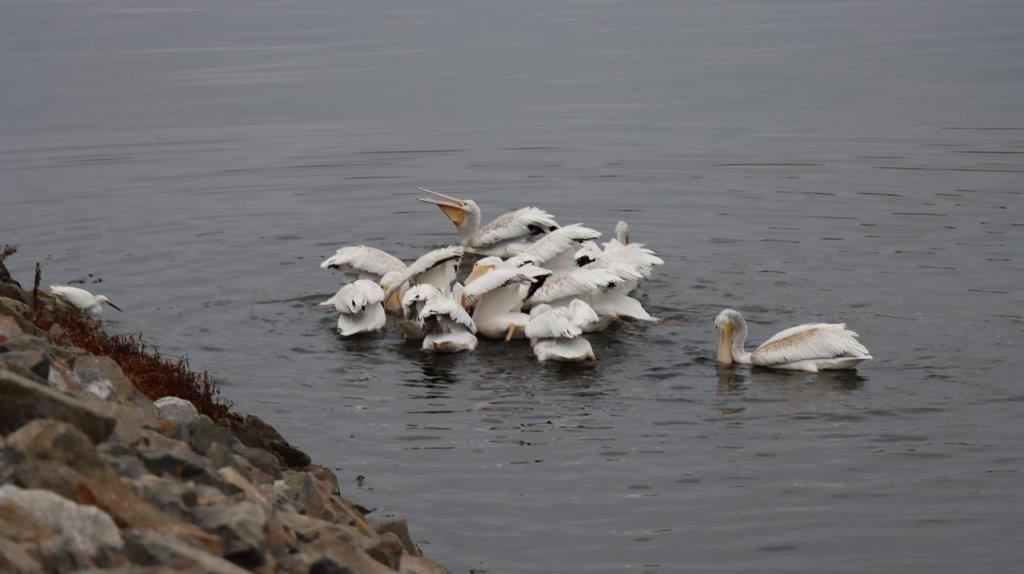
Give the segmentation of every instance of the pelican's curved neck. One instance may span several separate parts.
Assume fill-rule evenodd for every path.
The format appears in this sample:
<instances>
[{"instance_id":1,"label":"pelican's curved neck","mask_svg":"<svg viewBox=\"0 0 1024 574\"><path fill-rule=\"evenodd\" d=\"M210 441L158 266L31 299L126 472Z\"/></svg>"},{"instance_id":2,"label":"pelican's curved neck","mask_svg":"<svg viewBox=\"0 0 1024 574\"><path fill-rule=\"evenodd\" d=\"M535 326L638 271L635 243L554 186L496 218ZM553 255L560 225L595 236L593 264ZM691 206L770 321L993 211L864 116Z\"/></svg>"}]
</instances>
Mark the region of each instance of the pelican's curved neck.
<instances>
[{"instance_id":1,"label":"pelican's curved neck","mask_svg":"<svg viewBox=\"0 0 1024 574\"><path fill-rule=\"evenodd\" d=\"M751 354L745 351L744 347L747 335L747 326L743 318L738 318L740 319L726 323L719 335L718 352L718 362L722 364L727 365L734 363L745 364L750 364L751 360Z\"/></svg>"},{"instance_id":2,"label":"pelican's curved neck","mask_svg":"<svg viewBox=\"0 0 1024 574\"><path fill-rule=\"evenodd\" d=\"M751 353L745 351L745 343L747 336L747 325L745 321L741 320L734 328L731 343L731 352L735 362L742 364L750 364L751 360Z\"/></svg>"},{"instance_id":3,"label":"pelican's curved neck","mask_svg":"<svg viewBox=\"0 0 1024 574\"><path fill-rule=\"evenodd\" d=\"M462 245L468 245L471 238L480 229L481 213L479 209L468 209L466 212L466 218L462 226L458 228L459 243Z\"/></svg>"}]
</instances>

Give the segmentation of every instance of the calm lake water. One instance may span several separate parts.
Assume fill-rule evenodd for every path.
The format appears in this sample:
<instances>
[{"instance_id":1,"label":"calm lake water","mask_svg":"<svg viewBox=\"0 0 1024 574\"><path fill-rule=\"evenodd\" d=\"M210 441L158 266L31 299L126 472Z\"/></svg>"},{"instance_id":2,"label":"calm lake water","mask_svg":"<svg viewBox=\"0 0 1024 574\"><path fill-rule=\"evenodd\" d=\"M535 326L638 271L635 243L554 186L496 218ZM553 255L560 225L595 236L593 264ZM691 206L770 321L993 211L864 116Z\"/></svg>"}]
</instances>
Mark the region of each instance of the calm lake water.
<instances>
[{"instance_id":1,"label":"calm lake water","mask_svg":"<svg viewBox=\"0 0 1024 574\"><path fill-rule=\"evenodd\" d=\"M1022 341L1024 337L1024 4L1018 1L781 1L265 2L190 0L9 0L0 4L0 239L22 245L12 268L29 284L33 262L42 261L47 283L95 275L103 282L90 285L128 310L108 315L116 332L142 331L165 352L184 355L224 380L224 393L241 409L262 415L320 462L337 468L346 494L366 505L406 516L428 555L464 573L473 568L493 573L748 572L1007 572L1024 560ZM344 342L334 334L332 313L312 305L339 287L340 276L319 270L320 260L347 243L377 245L408 261L455 236L443 214L414 200L417 184L475 199L489 216L528 204L544 207L565 223L582 221L609 233L619 218L667 261L641 295L660 325L619 327L592 339L600 361L588 369L537 366L526 344L483 344L476 354L447 358L423 356L392 328L379 337ZM754 343L785 327L811 320L847 321L876 356L856 374L801 374L715 369L711 320L724 305L746 312Z\"/></svg>"}]
</instances>

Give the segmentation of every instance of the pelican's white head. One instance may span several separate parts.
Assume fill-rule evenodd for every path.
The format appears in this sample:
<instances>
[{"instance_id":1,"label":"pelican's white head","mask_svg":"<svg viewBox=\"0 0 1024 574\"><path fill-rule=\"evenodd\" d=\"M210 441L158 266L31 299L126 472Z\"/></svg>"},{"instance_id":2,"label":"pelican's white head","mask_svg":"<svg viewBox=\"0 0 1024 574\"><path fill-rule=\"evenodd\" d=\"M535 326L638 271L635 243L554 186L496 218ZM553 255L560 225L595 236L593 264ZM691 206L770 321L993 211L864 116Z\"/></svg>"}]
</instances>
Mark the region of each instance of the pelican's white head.
<instances>
[{"instance_id":1,"label":"pelican's white head","mask_svg":"<svg viewBox=\"0 0 1024 574\"><path fill-rule=\"evenodd\" d=\"M616 224L615 229L616 239L621 243L625 245L629 243L629 228L628 224L624 221L620 221Z\"/></svg>"},{"instance_id":2,"label":"pelican's white head","mask_svg":"<svg viewBox=\"0 0 1024 574\"><path fill-rule=\"evenodd\" d=\"M105 303L117 310L123 312L123 309L116 305L112 302L104 295L98 295L95 300L99 303Z\"/></svg>"},{"instance_id":3,"label":"pelican's white head","mask_svg":"<svg viewBox=\"0 0 1024 574\"><path fill-rule=\"evenodd\" d=\"M493 256L485 257L477 261L470 273L466 278L465 285L469 285L474 281L492 270L502 266L504 262L501 258Z\"/></svg>"},{"instance_id":4,"label":"pelican's white head","mask_svg":"<svg viewBox=\"0 0 1024 574\"><path fill-rule=\"evenodd\" d=\"M736 354L742 353L747 334L747 326L745 320L739 312L731 309L725 309L719 313L715 320L715 326L718 336L717 362L724 365L730 365L734 362Z\"/></svg>"},{"instance_id":5,"label":"pelican's white head","mask_svg":"<svg viewBox=\"0 0 1024 574\"><path fill-rule=\"evenodd\" d=\"M401 308L406 319L411 320L415 318L418 314L417 303L425 303L433 299L443 297L441 290L434 286L429 284L418 284L408 289L401 299Z\"/></svg>"},{"instance_id":6,"label":"pelican's white head","mask_svg":"<svg viewBox=\"0 0 1024 574\"><path fill-rule=\"evenodd\" d=\"M469 239L479 228L481 217L481 211L477 203L472 200L462 200L423 188L417 188L421 191L430 194L430 196L416 198L420 201L437 205L452 222L458 230L460 243L465 244Z\"/></svg>"}]
</instances>

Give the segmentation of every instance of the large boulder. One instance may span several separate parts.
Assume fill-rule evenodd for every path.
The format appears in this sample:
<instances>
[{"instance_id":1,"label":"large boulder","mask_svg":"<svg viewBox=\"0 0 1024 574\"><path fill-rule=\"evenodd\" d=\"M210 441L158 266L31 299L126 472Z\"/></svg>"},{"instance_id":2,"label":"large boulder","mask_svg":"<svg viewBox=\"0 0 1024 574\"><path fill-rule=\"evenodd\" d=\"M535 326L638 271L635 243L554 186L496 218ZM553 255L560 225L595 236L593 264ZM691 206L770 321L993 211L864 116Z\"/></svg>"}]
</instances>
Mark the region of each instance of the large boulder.
<instances>
[{"instance_id":1,"label":"large boulder","mask_svg":"<svg viewBox=\"0 0 1024 574\"><path fill-rule=\"evenodd\" d=\"M123 541L116 525L109 515L95 507L77 504L50 491L20 488L13 485L0 486L0 506L11 507L46 531L58 535L57 543L47 547L43 552L44 561L52 568L59 571L112 564L115 554L123 547Z\"/></svg>"},{"instance_id":2,"label":"large boulder","mask_svg":"<svg viewBox=\"0 0 1024 574\"><path fill-rule=\"evenodd\" d=\"M292 468L303 468L312 463L309 455L289 444L275 428L254 415L245 415L240 421L233 424L233 430L240 441L250 447L269 450L277 456L285 466Z\"/></svg>"},{"instance_id":3,"label":"large boulder","mask_svg":"<svg viewBox=\"0 0 1024 574\"><path fill-rule=\"evenodd\" d=\"M195 514L198 523L203 529L220 537L223 545L223 556L235 563L245 567L252 568L262 565L266 559L264 549L264 528L268 519L261 505L246 500L236 503L196 509Z\"/></svg>"},{"instance_id":4,"label":"large boulder","mask_svg":"<svg viewBox=\"0 0 1024 574\"><path fill-rule=\"evenodd\" d=\"M197 409L191 402L181 398L172 396L165 396L155 401L154 403L158 411L160 418L177 422L186 422L199 419L200 415Z\"/></svg>"},{"instance_id":5,"label":"large boulder","mask_svg":"<svg viewBox=\"0 0 1024 574\"><path fill-rule=\"evenodd\" d=\"M109 357L92 355L84 355L76 358L73 365L74 371L83 387L93 394L105 400L114 400L125 403L132 403L141 398L139 392L131 381L124 373L118 363Z\"/></svg>"},{"instance_id":6,"label":"large boulder","mask_svg":"<svg viewBox=\"0 0 1024 574\"><path fill-rule=\"evenodd\" d=\"M224 559L207 552L190 544L188 540L173 534L144 529L135 529L127 534L125 542L125 554L130 561L140 566L160 566L177 570L185 570L210 574L245 574L247 571Z\"/></svg>"},{"instance_id":7,"label":"large boulder","mask_svg":"<svg viewBox=\"0 0 1024 574\"><path fill-rule=\"evenodd\" d=\"M0 369L0 433L8 433L35 419L50 419L62 421L73 425L84 433L95 443L103 442L109 437L115 426L115 420L94 406L74 397L49 388L26 377L5 369Z\"/></svg>"}]
</instances>

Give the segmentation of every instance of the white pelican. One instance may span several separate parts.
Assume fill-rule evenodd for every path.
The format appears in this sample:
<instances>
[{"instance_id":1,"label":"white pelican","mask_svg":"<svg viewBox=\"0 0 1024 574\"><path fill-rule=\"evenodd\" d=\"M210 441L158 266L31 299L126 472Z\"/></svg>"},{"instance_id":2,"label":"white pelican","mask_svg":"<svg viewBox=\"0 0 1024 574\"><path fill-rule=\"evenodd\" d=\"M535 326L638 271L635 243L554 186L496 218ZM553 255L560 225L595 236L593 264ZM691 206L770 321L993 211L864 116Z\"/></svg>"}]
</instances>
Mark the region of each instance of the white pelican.
<instances>
[{"instance_id":1,"label":"white pelican","mask_svg":"<svg viewBox=\"0 0 1024 574\"><path fill-rule=\"evenodd\" d=\"M574 256L583 241L591 241L600 237L601 233L577 223L559 228L540 238L509 259L508 263L513 267L518 267L528 263L541 266L554 272L566 271L576 267Z\"/></svg>"},{"instance_id":2,"label":"white pelican","mask_svg":"<svg viewBox=\"0 0 1024 574\"><path fill-rule=\"evenodd\" d=\"M406 264L399 259L380 249L363 245L342 247L332 256L323 261L319 266L323 269L336 269L360 279L369 280L380 283L385 288L394 283L395 279L408 268ZM390 291L384 302L385 310L394 315L401 315L401 298L407 286L402 282L397 288Z\"/></svg>"},{"instance_id":3,"label":"white pelican","mask_svg":"<svg viewBox=\"0 0 1024 574\"><path fill-rule=\"evenodd\" d=\"M640 275L636 272L627 269L605 268L588 268L584 267L551 276L544 281L526 300L527 307L545 303L558 307L567 306L572 299L581 299L596 311L601 318L600 322L588 326L585 330L589 332L604 330L614 319L625 319L649 322L657 322L656 318L650 316L638 301L627 294L630 287Z\"/></svg>"},{"instance_id":4,"label":"white pelican","mask_svg":"<svg viewBox=\"0 0 1024 574\"><path fill-rule=\"evenodd\" d=\"M548 360L563 361L573 361L596 360L591 345L582 335L583 331L600 321L596 312L584 302L575 298L566 307L554 308L544 304L536 306L531 310L530 319L525 328L525 334L531 341L535 355L541 363Z\"/></svg>"},{"instance_id":5,"label":"white pelican","mask_svg":"<svg viewBox=\"0 0 1024 574\"><path fill-rule=\"evenodd\" d=\"M51 285L50 290L53 295L59 297L67 302L80 311L94 317L100 316L102 312L102 305L104 302L120 312L124 310L113 303L104 295L95 295L84 289L69 286Z\"/></svg>"},{"instance_id":6,"label":"white pelican","mask_svg":"<svg viewBox=\"0 0 1024 574\"><path fill-rule=\"evenodd\" d=\"M385 298L384 291L373 281L365 279L360 279L341 287L337 293L329 299L320 303L321 306L334 306L339 313L337 327L340 334L346 337L375 331L385 328L386 317L382 303Z\"/></svg>"},{"instance_id":7,"label":"white pelican","mask_svg":"<svg viewBox=\"0 0 1024 574\"><path fill-rule=\"evenodd\" d=\"M715 327L718 333L717 361L725 366L735 363L769 368L815 372L822 370L854 369L859 362L872 359L867 349L857 340L858 334L847 329L844 323L832 324L822 323L804 324L781 331L750 352L743 350L747 334L747 324L740 313L731 309L725 309L715 318Z\"/></svg>"},{"instance_id":8,"label":"white pelican","mask_svg":"<svg viewBox=\"0 0 1024 574\"><path fill-rule=\"evenodd\" d=\"M525 207L515 211L506 213L481 227L481 210L475 201L459 199L423 188L417 188L433 196L417 198L421 201L437 205L458 229L459 243L474 253L504 257L512 256L527 246L531 238L558 229L558 225L551 214L534 207Z\"/></svg>"},{"instance_id":9,"label":"white pelican","mask_svg":"<svg viewBox=\"0 0 1024 574\"><path fill-rule=\"evenodd\" d=\"M403 313L402 319L398 321L398 325L408 339L419 340L424 338L423 325L419 315L426 303L434 299L441 298L446 295L440 289L431 284L425 283L416 285L408 289L403 296L401 302Z\"/></svg>"},{"instance_id":10,"label":"white pelican","mask_svg":"<svg viewBox=\"0 0 1024 574\"><path fill-rule=\"evenodd\" d=\"M388 272L406 270L406 264L397 258L380 249L363 245L341 247L334 255L323 261L319 266L323 269L338 269L359 279L367 279L376 282L380 281Z\"/></svg>"},{"instance_id":11,"label":"white pelican","mask_svg":"<svg viewBox=\"0 0 1024 574\"><path fill-rule=\"evenodd\" d=\"M474 351L477 345L476 328L473 320L463 307L450 296L442 296L428 301L424 306L420 314L420 318L425 334L421 350L439 353L453 353L463 351Z\"/></svg>"},{"instance_id":12,"label":"white pelican","mask_svg":"<svg viewBox=\"0 0 1024 574\"><path fill-rule=\"evenodd\" d=\"M388 297L403 285L412 285L429 284L444 292L448 292L456 279L458 269L462 261L464 250L463 246L451 246L430 251L407 266L405 270L386 279L381 279L381 286Z\"/></svg>"},{"instance_id":13,"label":"white pelican","mask_svg":"<svg viewBox=\"0 0 1024 574\"><path fill-rule=\"evenodd\" d=\"M630 244L629 235L629 228L628 224L624 221L620 221L616 224L615 229L616 239L623 244Z\"/></svg>"},{"instance_id":14,"label":"white pelican","mask_svg":"<svg viewBox=\"0 0 1024 574\"><path fill-rule=\"evenodd\" d=\"M606 268L620 271L625 275L639 274L641 279L649 279L653 273L653 268L664 263L652 250L639 243L624 244L617 239L604 243L604 249L600 248L594 241L585 241L574 256L577 265L583 268ZM633 288L637 287L634 282Z\"/></svg>"},{"instance_id":15,"label":"white pelican","mask_svg":"<svg viewBox=\"0 0 1024 574\"><path fill-rule=\"evenodd\" d=\"M522 285L533 283L535 276L547 271L529 265L515 269L510 268L498 257L487 257L479 260L466 280L464 301L473 307L472 317L480 335L490 339L502 339L509 340L523 337L526 324L530 317L521 310L525 299L528 294Z\"/></svg>"},{"instance_id":16,"label":"white pelican","mask_svg":"<svg viewBox=\"0 0 1024 574\"><path fill-rule=\"evenodd\" d=\"M653 267L665 263L651 251L638 243L624 244L614 239L605 244L603 251L593 242L586 242L575 255L577 263L581 265L580 269L605 269L613 271L623 278L613 286L595 293L586 299L600 315L649 322L654 322L658 320L649 314L638 300L628 295L637 288L639 280L649 278L653 272Z\"/></svg>"}]
</instances>

